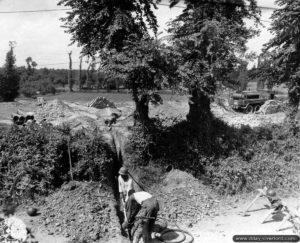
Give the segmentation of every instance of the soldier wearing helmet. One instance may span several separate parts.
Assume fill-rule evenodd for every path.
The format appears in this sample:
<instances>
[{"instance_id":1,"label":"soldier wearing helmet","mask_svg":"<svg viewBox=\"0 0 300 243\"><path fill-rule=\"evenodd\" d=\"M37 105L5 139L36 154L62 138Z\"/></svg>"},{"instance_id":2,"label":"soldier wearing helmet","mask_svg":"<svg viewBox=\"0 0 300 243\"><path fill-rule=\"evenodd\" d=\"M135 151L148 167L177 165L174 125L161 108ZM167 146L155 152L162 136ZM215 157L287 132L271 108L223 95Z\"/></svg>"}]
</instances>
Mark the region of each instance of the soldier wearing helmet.
<instances>
[{"instance_id":1,"label":"soldier wearing helmet","mask_svg":"<svg viewBox=\"0 0 300 243\"><path fill-rule=\"evenodd\" d=\"M271 205L274 209L274 212L282 209L283 206L282 203L281 199L278 196L277 198L276 192L272 189L268 189L266 193L267 198L269 201Z\"/></svg>"},{"instance_id":2,"label":"soldier wearing helmet","mask_svg":"<svg viewBox=\"0 0 300 243\"><path fill-rule=\"evenodd\" d=\"M132 193L134 192L133 183L132 179L129 176L128 168L124 167L121 167L119 171L118 183L119 187L119 191L121 199L124 205L126 201L127 201L129 192L130 193Z\"/></svg>"}]
</instances>

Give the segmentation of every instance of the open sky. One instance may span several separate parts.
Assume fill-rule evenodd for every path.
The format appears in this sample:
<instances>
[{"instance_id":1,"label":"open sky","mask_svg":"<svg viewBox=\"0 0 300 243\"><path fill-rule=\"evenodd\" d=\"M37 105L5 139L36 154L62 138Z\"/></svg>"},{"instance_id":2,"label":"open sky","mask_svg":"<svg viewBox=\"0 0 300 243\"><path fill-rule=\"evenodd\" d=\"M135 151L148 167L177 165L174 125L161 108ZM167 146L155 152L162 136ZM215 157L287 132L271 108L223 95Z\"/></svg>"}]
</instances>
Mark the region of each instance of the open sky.
<instances>
[{"instance_id":1,"label":"open sky","mask_svg":"<svg viewBox=\"0 0 300 243\"><path fill-rule=\"evenodd\" d=\"M38 63L38 68L46 67L51 68L68 68L68 52L72 50L73 64L73 68L76 68L79 64L80 48L75 45L69 46L70 42L70 35L64 32L64 28L61 28L62 22L58 19L65 16L65 11L38 12L16 13L4 13L11 11L62 9L66 7L57 6L58 0L0 0L0 24L1 28L0 41L0 66L4 65L5 56L9 48L8 45L9 41L16 41L15 53L18 66L26 66L25 59L30 56ZM248 42L248 49L259 54L263 44L271 38L271 34L268 30L270 18L273 10L269 9L261 9L264 27L260 27L261 32L260 36ZM171 9L167 6L160 5L158 10L155 11L160 27L160 31L164 31L167 22L181 13L182 8L173 8ZM275 0L257 0L259 6L270 7L276 7ZM246 23L251 25L251 21ZM162 1L166 4L166 0Z\"/></svg>"}]
</instances>

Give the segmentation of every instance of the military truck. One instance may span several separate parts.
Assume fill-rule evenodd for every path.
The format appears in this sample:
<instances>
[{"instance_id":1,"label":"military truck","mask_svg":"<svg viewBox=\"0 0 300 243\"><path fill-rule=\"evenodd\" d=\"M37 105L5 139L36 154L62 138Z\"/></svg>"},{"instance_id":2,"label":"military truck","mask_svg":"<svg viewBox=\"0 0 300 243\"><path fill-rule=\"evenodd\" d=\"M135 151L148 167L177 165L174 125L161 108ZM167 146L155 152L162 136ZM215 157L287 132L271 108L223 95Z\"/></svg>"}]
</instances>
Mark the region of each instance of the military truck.
<instances>
[{"instance_id":1,"label":"military truck","mask_svg":"<svg viewBox=\"0 0 300 243\"><path fill-rule=\"evenodd\" d=\"M250 113L253 112L258 111L261 106L268 100L270 99L274 99L274 92L268 92L266 93L254 91L243 91L241 92L232 94L229 101L230 106L235 110L242 111L246 113Z\"/></svg>"}]
</instances>

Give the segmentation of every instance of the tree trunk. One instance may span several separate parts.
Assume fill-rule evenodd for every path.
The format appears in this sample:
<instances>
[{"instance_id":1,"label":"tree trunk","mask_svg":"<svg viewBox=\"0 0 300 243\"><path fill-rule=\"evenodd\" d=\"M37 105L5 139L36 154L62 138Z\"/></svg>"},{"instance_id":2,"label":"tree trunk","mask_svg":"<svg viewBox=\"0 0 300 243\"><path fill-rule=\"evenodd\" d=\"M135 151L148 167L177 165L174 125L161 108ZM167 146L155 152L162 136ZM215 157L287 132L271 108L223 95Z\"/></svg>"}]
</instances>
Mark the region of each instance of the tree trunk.
<instances>
[{"instance_id":1,"label":"tree trunk","mask_svg":"<svg viewBox=\"0 0 300 243\"><path fill-rule=\"evenodd\" d=\"M294 86L289 88L289 104L288 117L287 117L289 122L292 124L296 123L295 122L296 116L298 112L300 97L300 88L296 86Z\"/></svg>"},{"instance_id":2,"label":"tree trunk","mask_svg":"<svg viewBox=\"0 0 300 243\"><path fill-rule=\"evenodd\" d=\"M136 89L134 87L133 90L133 99L135 103L136 107L135 112L134 110L134 115L135 125L137 121L143 124L147 124L149 121L149 115L148 96L144 94L145 95L141 95L141 98L138 97L138 93Z\"/></svg>"},{"instance_id":3,"label":"tree trunk","mask_svg":"<svg viewBox=\"0 0 300 243\"><path fill-rule=\"evenodd\" d=\"M80 58L79 73L79 83L78 81L79 90L83 89L82 88L82 55Z\"/></svg>"},{"instance_id":4,"label":"tree trunk","mask_svg":"<svg viewBox=\"0 0 300 243\"><path fill-rule=\"evenodd\" d=\"M190 107L189 112L186 119L196 127L203 127L206 123L211 121L212 115L210 108L210 101L209 97L195 87L191 87L190 91L189 106Z\"/></svg>"},{"instance_id":5,"label":"tree trunk","mask_svg":"<svg viewBox=\"0 0 300 243\"><path fill-rule=\"evenodd\" d=\"M69 91L72 92L73 92L73 85L72 70L72 61L71 54L72 56L72 51L68 53L69 57L69 68L68 77Z\"/></svg>"},{"instance_id":6,"label":"tree trunk","mask_svg":"<svg viewBox=\"0 0 300 243\"><path fill-rule=\"evenodd\" d=\"M88 89L91 89L91 75L90 71L91 67L91 63L90 63L86 71L86 76L87 76L86 80L86 84Z\"/></svg>"}]
</instances>

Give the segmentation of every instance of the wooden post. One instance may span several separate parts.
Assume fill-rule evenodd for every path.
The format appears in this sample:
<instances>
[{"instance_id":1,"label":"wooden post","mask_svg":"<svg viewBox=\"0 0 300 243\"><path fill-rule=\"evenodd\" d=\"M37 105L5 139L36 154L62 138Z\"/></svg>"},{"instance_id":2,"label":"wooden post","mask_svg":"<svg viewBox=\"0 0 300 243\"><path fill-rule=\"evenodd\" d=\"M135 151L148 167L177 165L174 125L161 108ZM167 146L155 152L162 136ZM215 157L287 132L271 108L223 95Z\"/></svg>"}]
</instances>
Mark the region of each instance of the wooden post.
<instances>
[{"instance_id":1,"label":"wooden post","mask_svg":"<svg viewBox=\"0 0 300 243\"><path fill-rule=\"evenodd\" d=\"M73 171L72 166L71 156L70 147L70 137L68 137L67 143L68 147L68 151L69 159L70 171L71 179L73 182L73 174L72 169Z\"/></svg>"},{"instance_id":2,"label":"wooden post","mask_svg":"<svg viewBox=\"0 0 300 243\"><path fill-rule=\"evenodd\" d=\"M70 92L73 92L73 87L72 72L72 61L71 54L72 56L72 51L68 53L69 57L69 65L68 80L69 88Z\"/></svg>"},{"instance_id":3,"label":"wooden post","mask_svg":"<svg viewBox=\"0 0 300 243\"><path fill-rule=\"evenodd\" d=\"M82 56L80 56L80 60L79 71L79 83L78 81L79 90L83 89L82 88Z\"/></svg>"}]
</instances>

